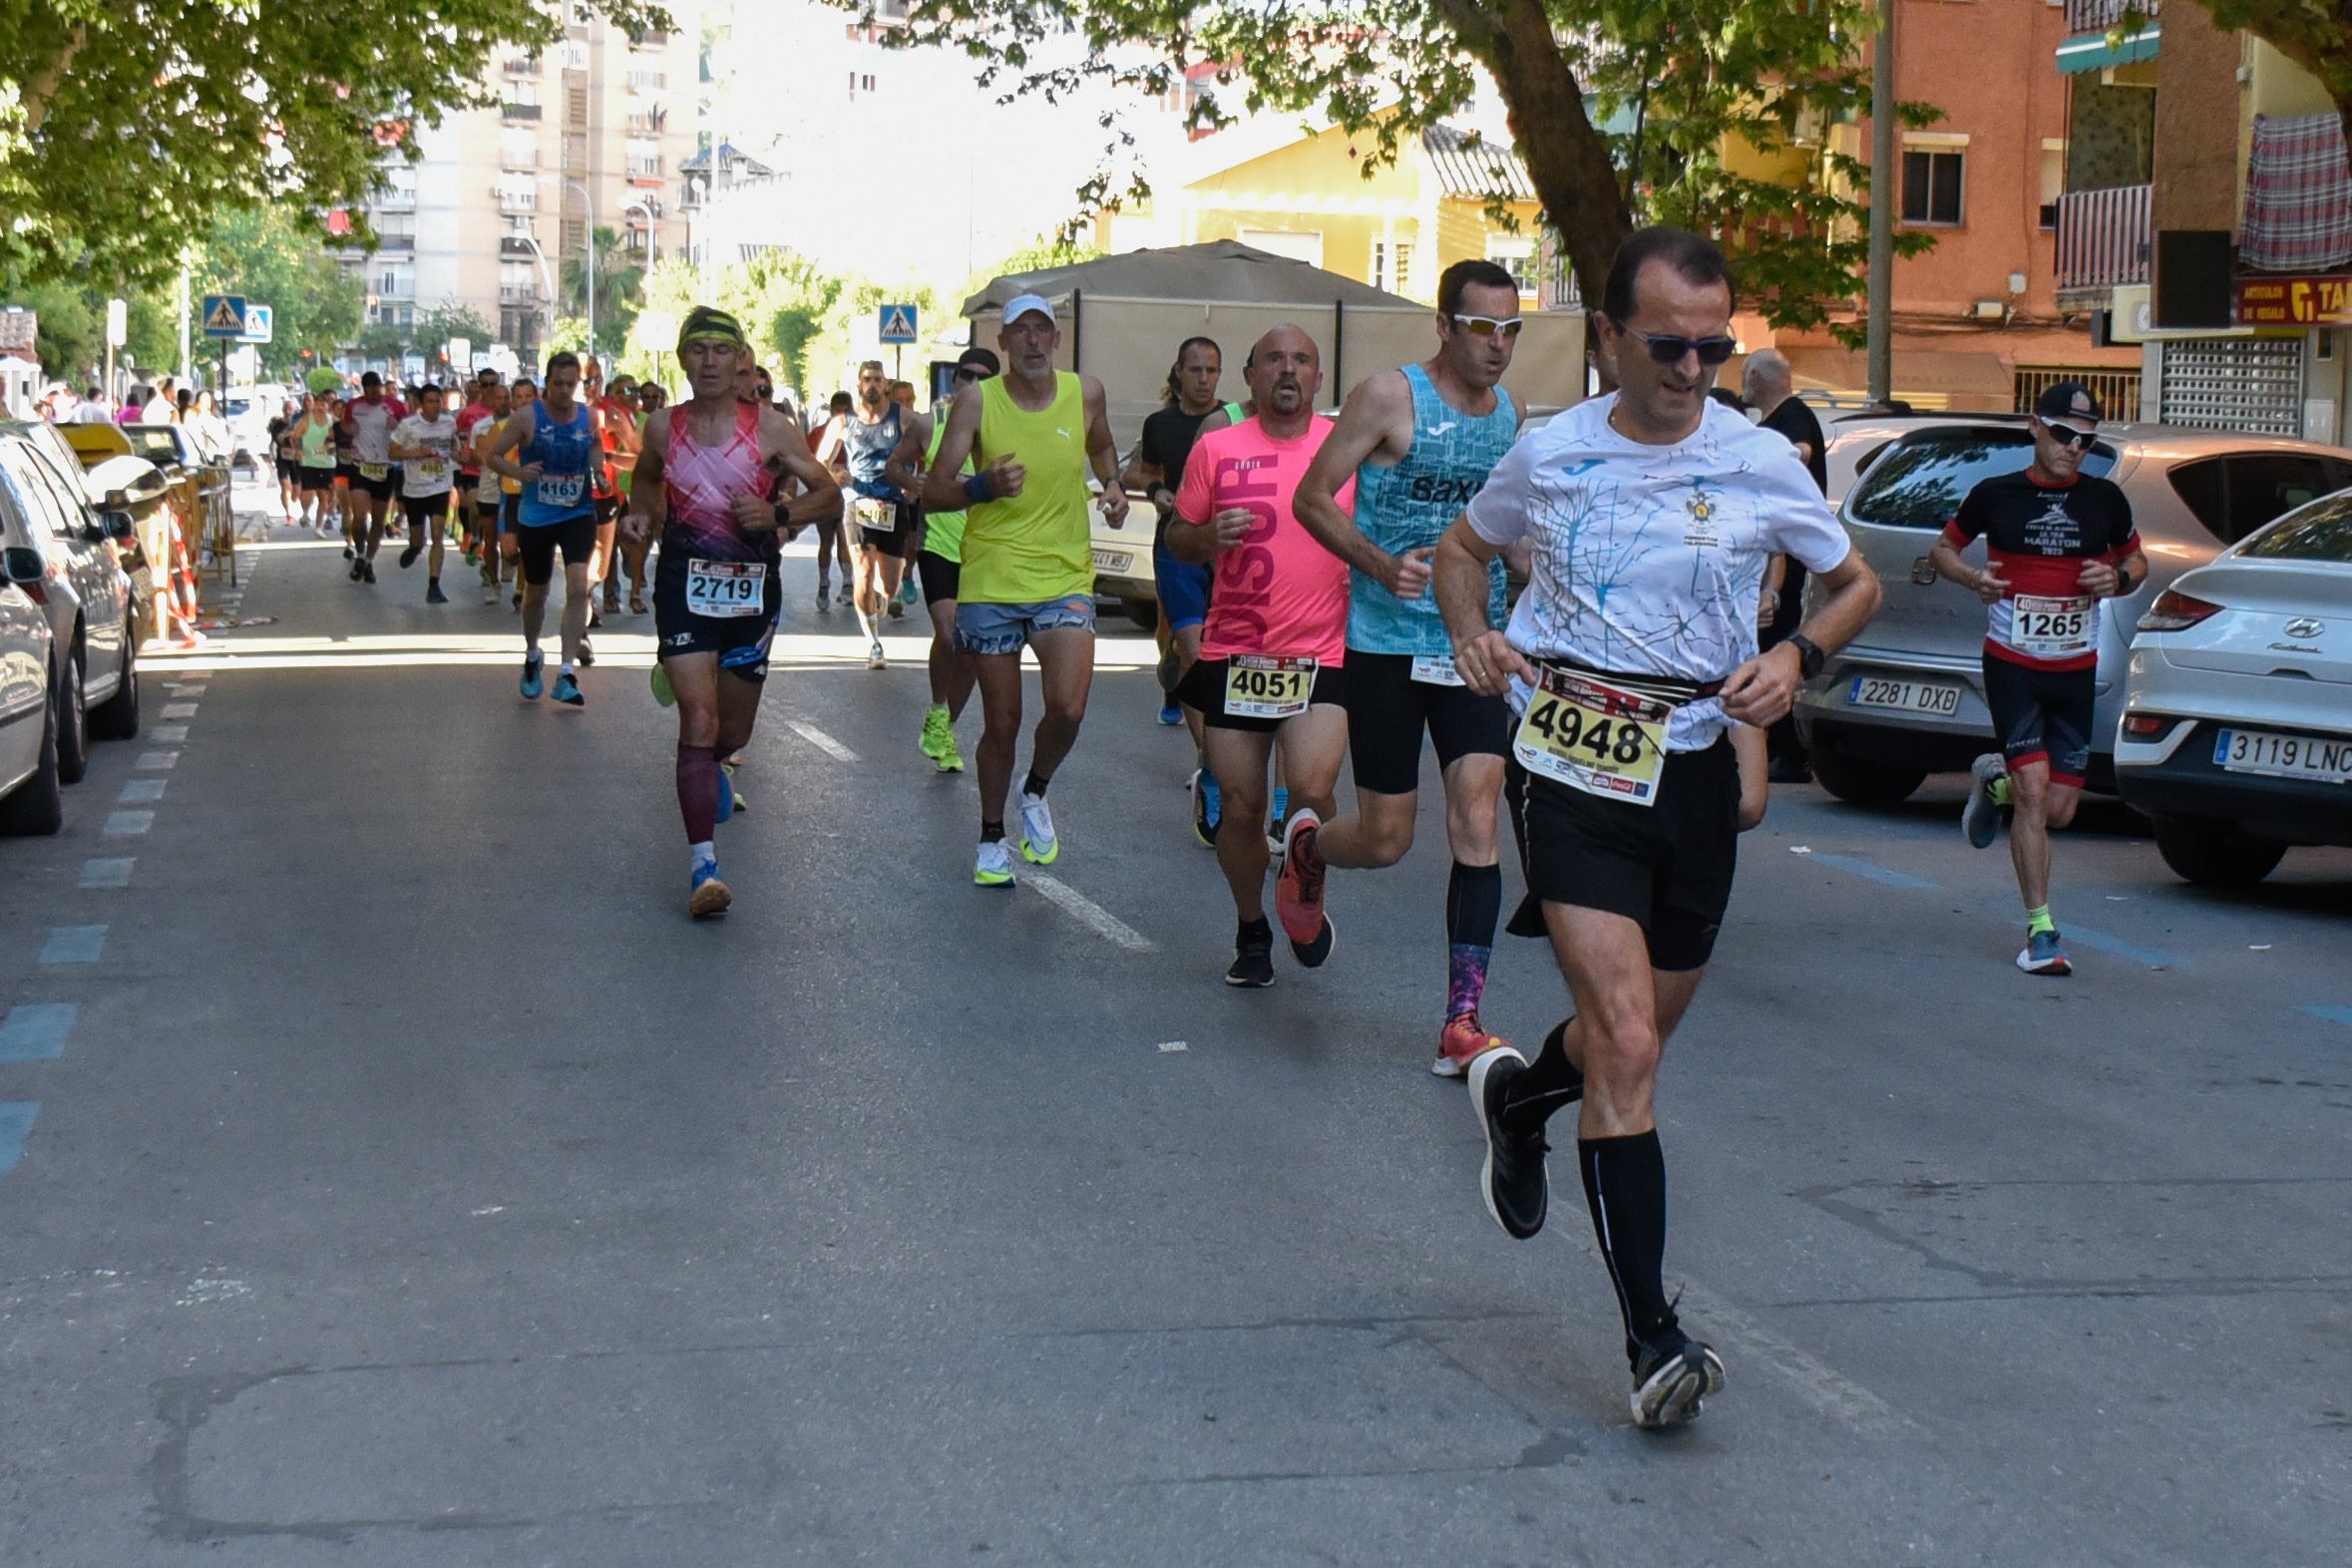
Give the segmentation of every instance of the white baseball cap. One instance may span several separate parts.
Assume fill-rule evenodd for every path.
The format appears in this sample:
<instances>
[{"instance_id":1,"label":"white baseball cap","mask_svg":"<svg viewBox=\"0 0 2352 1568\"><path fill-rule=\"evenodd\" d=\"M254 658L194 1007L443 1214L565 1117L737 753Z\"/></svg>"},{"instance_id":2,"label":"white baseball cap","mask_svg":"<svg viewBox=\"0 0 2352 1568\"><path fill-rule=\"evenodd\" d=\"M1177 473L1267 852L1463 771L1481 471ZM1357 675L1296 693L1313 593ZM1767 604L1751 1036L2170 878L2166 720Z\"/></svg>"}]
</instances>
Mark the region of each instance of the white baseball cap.
<instances>
[{"instance_id":1,"label":"white baseball cap","mask_svg":"<svg viewBox=\"0 0 2352 1568\"><path fill-rule=\"evenodd\" d=\"M1032 313L1042 314L1049 320L1056 319L1054 308L1044 297L1034 294L1022 294L1011 299L1004 306L1001 318L1002 325L1009 326L1023 316Z\"/></svg>"}]
</instances>

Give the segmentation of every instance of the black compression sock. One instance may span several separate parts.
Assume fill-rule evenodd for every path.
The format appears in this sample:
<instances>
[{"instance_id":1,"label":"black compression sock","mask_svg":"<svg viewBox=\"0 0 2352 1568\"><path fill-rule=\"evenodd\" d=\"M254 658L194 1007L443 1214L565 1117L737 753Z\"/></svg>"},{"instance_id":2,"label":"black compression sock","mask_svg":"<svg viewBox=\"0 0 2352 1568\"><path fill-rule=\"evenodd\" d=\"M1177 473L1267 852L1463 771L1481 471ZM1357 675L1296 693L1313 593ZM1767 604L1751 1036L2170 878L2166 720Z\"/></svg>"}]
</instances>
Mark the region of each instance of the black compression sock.
<instances>
[{"instance_id":1,"label":"black compression sock","mask_svg":"<svg viewBox=\"0 0 2352 1568\"><path fill-rule=\"evenodd\" d=\"M1004 824L1000 821L982 821L981 828L981 843L1000 842L1005 836Z\"/></svg>"},{"instance_id":2,"label":"black compression sock","mask_svg":"<svg viewBox=\"0 0 2352 1568\"><path fill-rule=\"evenodd\" d=\"M1666 1175L1658 1136L1655 1129L1630 1136L1578 1140L1579 1165L1598 1242L1618 1295L1626 1331L1629 1362L1638 1360L1641 1345L1672 1337L1679 1325L1663 1289L1663 1256L1666 1227Z\"/></svg>"},{"instance_id":3,"label":"black compression sock","mask_svg":"<svg viewBox=\"0 0 2352 1568\"><path fill-rule=\"evenodd\" d=\"M1506 1100L1504 1115L1518 1125L1532 1120L1539 1126L1559 1109L1580 1099L1584 1091L1584 1074L1569 1060L1563 1040L1572 1018L1555 1026L1545 1037L1536 1059L1513 1079Z\"/></svg>"},{"instance_id":4,"label":"black compression sock","mask_svg":"<svg viewBox=\"0 0 2352 1568\"><path fill-rule=\"evenodd\" d=\"M1022 785L1023 794L1043 798L1051 779L1039 777L1032 768L1027 774Z\"/></svg>"}]
</instances>

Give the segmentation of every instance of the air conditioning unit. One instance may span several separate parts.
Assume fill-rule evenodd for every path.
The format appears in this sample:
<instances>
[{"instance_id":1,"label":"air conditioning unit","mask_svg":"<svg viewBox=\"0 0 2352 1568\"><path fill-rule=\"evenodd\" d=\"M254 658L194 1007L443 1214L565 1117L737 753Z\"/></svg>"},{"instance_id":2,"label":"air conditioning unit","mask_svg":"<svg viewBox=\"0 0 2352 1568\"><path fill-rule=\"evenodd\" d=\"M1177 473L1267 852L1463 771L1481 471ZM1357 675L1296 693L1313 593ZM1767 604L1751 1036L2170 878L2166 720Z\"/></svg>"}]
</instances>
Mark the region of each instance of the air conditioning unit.
<instances>
[{"instance_id":1,"label":"air conditioning unit","mask_svg":"<svg viewBox=\"0 0 2352 1568\"><path fill-rule=\"evenodd\" d=\"M1999 320L2003 318L2006 307L2002 301L1995 299L1981 299L1974 302L1971 313L1974 318L1981 320Z\"/></svg>"}]
</instances>

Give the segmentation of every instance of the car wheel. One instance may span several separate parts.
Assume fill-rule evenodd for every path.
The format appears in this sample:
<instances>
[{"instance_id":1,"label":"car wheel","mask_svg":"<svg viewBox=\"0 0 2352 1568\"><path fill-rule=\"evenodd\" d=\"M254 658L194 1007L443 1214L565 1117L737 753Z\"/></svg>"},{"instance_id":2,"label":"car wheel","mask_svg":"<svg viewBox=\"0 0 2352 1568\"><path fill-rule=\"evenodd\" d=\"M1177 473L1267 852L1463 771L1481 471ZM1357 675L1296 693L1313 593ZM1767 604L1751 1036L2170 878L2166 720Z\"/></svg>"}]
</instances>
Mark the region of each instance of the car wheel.
<instances>
[{"instance_id":1,"label":"car wheel","mask_svg":"<svg viewBox=\"0 0 2352 1568\"><path fill-rule=\"evenodd\" d=\"M2166 815L2154 818L2154 835L2163 861L2181 878L2200 887L2243 888L2259 884L2282 861L2286 845L2248 835L2229 822L2217 819Z\"/></svg>"},{"instance_id":2,"label":"car wheel","mask_svg":"<svg viewBox=\"0 0 2352 1568\"><path fill-rule=\"evenodd\" d=\"M89 757L89 738L84 697L84 678L81 654L78 650L70 654L59 677L61 698L58 746L58 768L61 779L68 784L79 782L87 772Z\"/></svg>"},{"instance_id":3,"label":"car wheel","mask_svg":"<svg viewBox=\"0 0 2352 1568\"><path fill-rule=\"evenodd\" d=\"M1121 600L1122 611L1132 622L1147 632L1156 630L1159 620L1159 606L1155 600L1139 598L1126 598Z\"/></svg>"},{"instance_id":4,"label":"car wheel","mask_svg":"<svg viewBox=\"0 0 2352 1568\"><path fill-rule=\"evenodd\" d=\"M123 675L116 692L89 717L89 732L98 738L116 740L136 738L141 728L141 710L135 634L126 627Z\"/></svg>"},{"instance_id":5,"label":"car wheel","mask_svg":"<svg viewBox=\"0 0 2352 1568\"><path fill-rule=\"evenodd\" d=\"M38 765L33 775L0 802L0 835L53 835L61 829L63 818L63 781L60 775L58 751L58 693L53 691L46 712Z\"/></svg>"},{"instance_id":6,"label":"car wheel","mask_svg":"<svg viewBox=\"0 0 2352 1568\"><path fill-rule=\"evenodd\" d=\"M1926 770L1863 760L1827 747L1813 750L1810 759L1815 780L1833 797L1858 806L1883 807L1899 804L1910 797L1925 780Z\"/></svg>"}]
</instances>

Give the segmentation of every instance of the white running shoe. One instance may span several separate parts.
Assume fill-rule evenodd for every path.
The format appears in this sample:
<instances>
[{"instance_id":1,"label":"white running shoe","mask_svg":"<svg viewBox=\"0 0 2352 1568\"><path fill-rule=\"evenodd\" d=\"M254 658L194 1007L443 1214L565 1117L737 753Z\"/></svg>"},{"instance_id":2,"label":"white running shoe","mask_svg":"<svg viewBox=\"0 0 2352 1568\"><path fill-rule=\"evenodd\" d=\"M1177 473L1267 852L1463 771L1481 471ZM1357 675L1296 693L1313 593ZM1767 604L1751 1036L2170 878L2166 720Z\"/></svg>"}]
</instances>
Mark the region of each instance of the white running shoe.
<instances>
[{"instance_id":1,"label":"white running shoe","mask_svg":"<svg viewBox=\"0 0 2352 1568\"><path fill-rule=\"evenodd\" d=\"M868 665L869 669L882 669L886 667L885 649L880 639L876 638L872 641L869 652Z\"/></svg>"},{"instance_id":2,"label":"white running shoe","mask_svg":"<svg viewBox=\"0 0 2352 1568\"><path fill-rule=\"evenodd\" d=\"M1001 839L980 843L973 880L977 885L986 887L1011 887L1016 881L1015 866L1008 846Z\"/></svg>"},{"instance_id":3,"label":"white running shoe","mask_svg":"<svg viewBox=\"0 0 2352 1568\"><path fill-rule=\"evenodd\" d=\"M1058 843L1047 802L1043 796L1030 794L1024 791L1021 795L1019 807L1023 831L1022 854L1027 861L1039 866L1052 864L1058 855Z\"/></svg>"}]
</instances>

